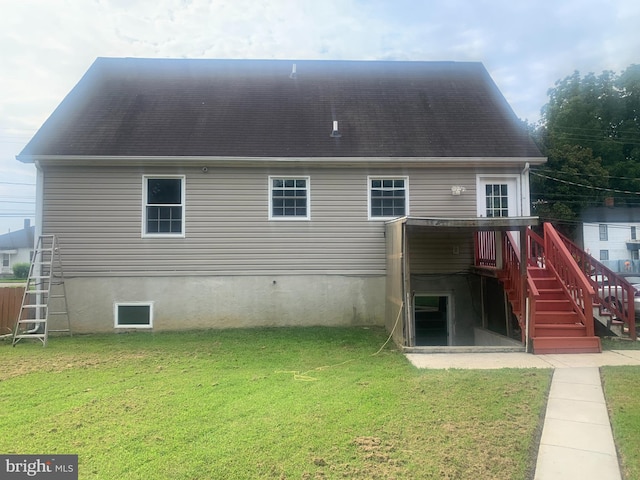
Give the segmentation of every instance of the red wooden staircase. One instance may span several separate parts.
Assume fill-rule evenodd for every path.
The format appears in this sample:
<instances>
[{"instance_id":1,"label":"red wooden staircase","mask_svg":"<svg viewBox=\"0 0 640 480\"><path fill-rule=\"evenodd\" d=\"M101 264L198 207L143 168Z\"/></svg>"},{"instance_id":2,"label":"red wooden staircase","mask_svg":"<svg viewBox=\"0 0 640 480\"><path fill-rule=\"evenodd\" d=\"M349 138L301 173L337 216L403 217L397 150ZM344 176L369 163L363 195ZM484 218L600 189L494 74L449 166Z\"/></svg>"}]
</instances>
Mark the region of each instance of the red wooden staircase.
<instances>
[{"instance_id":1,"label":"red wooden staircase","mask_svg":"<svg viewBox=\"0 0 640 480\"><path fill-rule=\"evenodd\" d=\"M523 343L529 338L534 354L565 353L601 353L600 339L594 333L593 307L592 303L594 291L588 280L566 248L560 236L550 224L544 224L544 238L529 230L526 236L527 245L526 278L521 278L521 261L519 251L510 234L504 235L502 244L503 262L499 277L502 282L514 314L517 318L521 328Z\"/></svg>"},{"instance_id":2,"label":"red wooden staircase","mask_svg":"<svg viewBox=\"0 0 640 480\"><path fill-rule=\"evenodd\" d=\"M530 317L529 332L533 347L533 352L537 354L552 353L601 353L600 339L593 333L593 319L591 319L592 326L591 330L579 313L575 311L571 298L564 289L562 283L551 269L534 266L528 266L527 270L529 279L536 289L538 294L534 301L535 315Z\"/></svg>"},{"instance_id":3,"label":"red wooden staircase","mask_svg":"<svg viewBox=\"0 0 640 480\"><path fill-rule=\"evenodd\" d=\"M498 241L498 232L482 231L476 234L476 267L493 269L502 284L512 310L519 323L523 342L535 354L560 353L601 353L600 339L595 335L594 310L602 323L604 317L622 326L622 334L628 334L629 339L636 340L636 318L634 308L635 288L622 277L613 272L556 231L550 223L544 223L542 238L529 228L521 233L521 241L517 243L510 232L502 232ZM521 254L527 257L521 261Z\"/></svg>"}]
</instances>

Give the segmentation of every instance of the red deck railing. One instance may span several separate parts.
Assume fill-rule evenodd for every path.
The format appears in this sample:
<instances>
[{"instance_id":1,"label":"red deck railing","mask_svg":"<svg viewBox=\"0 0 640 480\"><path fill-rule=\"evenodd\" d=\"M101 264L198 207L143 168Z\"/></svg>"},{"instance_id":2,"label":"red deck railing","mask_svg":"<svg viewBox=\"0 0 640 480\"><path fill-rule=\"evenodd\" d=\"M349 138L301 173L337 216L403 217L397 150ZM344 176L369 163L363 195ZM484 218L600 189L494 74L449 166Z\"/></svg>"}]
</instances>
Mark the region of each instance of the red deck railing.
<instances>
[{"instance_id":1,"label":"red deck railing","mask_svg":"<svg viewBox=\"0 0 640 480\"><path fill-rule=\"evenodd\" d=\"M592 286L600 304L613 316L621 320L628 329L629 337L637 341L635 311L635 301L636 290L624 277L620 276L595 259L567 238L558 234L577 265L590 282Z\"/></svg>"},{"instance_id":2,"label":"red deck railing","mask_svg":"<svg viewBox=\"0 0 640 480\"><path fill-rule=\"evenodd\" d=\"M477 231L475 237L475 265L481 267L497 267L496 244L496 232L492 231Z\"/></svg>"},{"instance_id":3,"label":"red deck railing","mask_svg":"<svg viewBox=\"0 0 640 480\"><path fill-rule=\"evenodd\" d=\"M565 239L549 224L544 224L544 238L529 228L526 233L527 266L548 268L560 279L564 290L580 320L585 325L587 336L594 336L593 310L593 300L596 290L579 265L591 265L592 263L578 254L588 255L579 249L568 246ZM529 275L524 282L520 272L520 249L511 232L501 234L502 266L500 275L504 283L511 291L513 308L524 334L525 330L524 320L525 306L521 305L525 292L529 302L530 313L529 332L530 338L535 336L536 301L539 297L539 293ZM496 245L498 232L476 232L476 266L498 267ZM633 305L626 310L633 312ZM635 327L632 334L635 339Z\"/></svg>"},{"instance_id":4,"label":"red deck railing","mask_svg":"<svg viewBox=\"0 0 640 480\"><path fill-rule=\"evenodd\" d=\"M564 291L572 302L574 309L580 320L586 326L586 336L594 336L593 303L594 289L572 256L558 233L550 223L544 223L544 245L546 268L554 272L561 282Z\"/></svg>"}]
</instances>

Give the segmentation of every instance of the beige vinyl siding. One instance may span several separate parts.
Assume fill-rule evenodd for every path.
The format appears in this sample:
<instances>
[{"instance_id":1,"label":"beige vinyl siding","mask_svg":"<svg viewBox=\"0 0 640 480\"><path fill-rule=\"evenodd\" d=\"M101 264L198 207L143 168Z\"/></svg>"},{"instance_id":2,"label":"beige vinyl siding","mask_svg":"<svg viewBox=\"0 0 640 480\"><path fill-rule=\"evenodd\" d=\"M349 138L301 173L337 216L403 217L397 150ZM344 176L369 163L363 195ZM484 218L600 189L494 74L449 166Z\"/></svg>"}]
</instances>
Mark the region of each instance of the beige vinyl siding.
<instances>
[{"instance_id":1,"label":"beige vinyl siding","mask_svg":"<svg viewBox=\"0 0 640 480\"><path fill-rule=\"evenodd\" d=\"M47 167L44 172L43 233L59 235L66 273L70 275L208 275L307 274L379 275L385 272L384 222L367 220L368 175L409 176L410 216L475 216L475 172L468 168L448 170L433 168L418 169L292 168L211 168L204 174L199 167L182 168L152 167ZM142 176L155 175L186 175L185 238L142 238ZM269 175L310 176L310 221L268 221ZM458 197L452 197L450 188L454 184L464 185L468 191Z\"/></svg>"},{"instance_id":2,"label":"beige vinyl siding","mask_svg":"<svg viewBox=\"0 0 640 480\"><path fill-rule=\"evenodd\" d=\"M476 217L476 174L471 168L455 168L453 169L428 169L412 171L409 179L411 207L410 215L417 217ZM466 190L461 196L453 196L450 188L455 185L464 186Z\"/></svg>"},{"instance_id":3,"label":"beige vinyl siding","mask_svg":"<svg viewBox=\"0 0 640 480\"><path fill-rule=\"evenodd\" d=\"M443 232L435 229L432 231L426 230L419 232L413 232L409 235L410 269L412 275L440 273L449 273L466 272L473 265L474 257L473 233Z\"/></svg>"}]
</instances>

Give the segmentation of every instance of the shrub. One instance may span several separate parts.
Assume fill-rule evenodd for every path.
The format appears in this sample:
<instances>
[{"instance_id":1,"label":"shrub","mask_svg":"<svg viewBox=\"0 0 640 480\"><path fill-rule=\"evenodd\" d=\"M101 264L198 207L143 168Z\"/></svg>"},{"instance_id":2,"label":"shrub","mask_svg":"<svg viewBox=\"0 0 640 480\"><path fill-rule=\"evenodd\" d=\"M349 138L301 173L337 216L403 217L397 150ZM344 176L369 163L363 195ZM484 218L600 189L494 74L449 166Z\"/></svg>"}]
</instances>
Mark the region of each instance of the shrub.
<instances>
[{"instance_id":1,"label":"shrub","mask_svg":"<svg viewBox=\"0 0 640 480\"><path fill-rule=\"evenodd\" d=\"M30 268L30 264L28 263L17 263L12 266L14 277L18 279L27 279L29 272Z\"/></svg>"}]
</instances>

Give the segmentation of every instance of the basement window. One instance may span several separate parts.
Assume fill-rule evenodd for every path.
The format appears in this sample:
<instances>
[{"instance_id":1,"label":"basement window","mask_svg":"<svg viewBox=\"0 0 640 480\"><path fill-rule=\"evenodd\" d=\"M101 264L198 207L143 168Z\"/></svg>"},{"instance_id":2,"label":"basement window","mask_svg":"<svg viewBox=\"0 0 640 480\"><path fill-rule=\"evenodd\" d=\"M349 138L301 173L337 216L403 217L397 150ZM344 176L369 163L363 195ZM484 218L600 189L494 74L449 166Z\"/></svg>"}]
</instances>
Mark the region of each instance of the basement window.
<instances>
[{"instance_id":1,"label":"basement window","mask_svg":"<svg viewBox=\"0 0 640 480\"><path fill-rule=\"evenodd\" d=\"M114 308L115 328L152 328L153 324L153 306L152 302L133 302L129 303L115 303Z\"/></svg>"}]
</instances>

